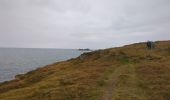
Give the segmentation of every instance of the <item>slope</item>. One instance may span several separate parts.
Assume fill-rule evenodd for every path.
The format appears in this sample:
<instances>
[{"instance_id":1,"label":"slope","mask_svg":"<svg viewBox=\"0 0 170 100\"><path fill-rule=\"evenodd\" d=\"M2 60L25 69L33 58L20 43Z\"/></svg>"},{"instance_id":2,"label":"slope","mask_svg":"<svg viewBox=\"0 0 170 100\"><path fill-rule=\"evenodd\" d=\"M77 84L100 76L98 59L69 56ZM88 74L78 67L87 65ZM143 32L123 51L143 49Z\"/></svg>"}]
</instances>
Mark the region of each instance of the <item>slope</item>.
<instances>
[{"instance_id":1,"label":"slope","mask_svg":"<svg viewBox=\"0 0 170 100\"><path fill-rule=\"evenodd\" d=\"M95 51L83 54L77 58L66 61L61 62L52 64L35 70L22 75L17 75L15 80L8 81L0 84L0 100L169 100L170 98L170 41L157 41L156 44L156 48L152 50L148 50L145 45L145 43L138 43L121 47Z\"/></svg>"}]
</instances>

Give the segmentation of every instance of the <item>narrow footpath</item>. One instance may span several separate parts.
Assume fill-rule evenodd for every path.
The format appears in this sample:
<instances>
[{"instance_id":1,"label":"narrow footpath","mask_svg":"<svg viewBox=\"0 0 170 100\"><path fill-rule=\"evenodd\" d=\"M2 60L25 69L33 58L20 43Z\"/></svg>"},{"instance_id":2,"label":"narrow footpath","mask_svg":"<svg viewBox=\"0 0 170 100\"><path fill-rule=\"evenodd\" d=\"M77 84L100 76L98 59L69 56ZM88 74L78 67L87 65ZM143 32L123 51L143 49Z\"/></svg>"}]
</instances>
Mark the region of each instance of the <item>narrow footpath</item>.
<instances>
[{"instance_id":1,"label":"narrow footpath","mask_svg":"<svg viewBox=\"0 0 170 100\"><path fill-rule=\"evenodd\" d=\"M128 65L123 65L119 67L116 69L115 70L111 76L107 85L105 91L101 100L147 100L146 96L144 95L146 94L144 90L139 87L139 83L140 81L137 76L136 74L135 65L131 64L126 64Z\"/></svg>"}]
</instances>

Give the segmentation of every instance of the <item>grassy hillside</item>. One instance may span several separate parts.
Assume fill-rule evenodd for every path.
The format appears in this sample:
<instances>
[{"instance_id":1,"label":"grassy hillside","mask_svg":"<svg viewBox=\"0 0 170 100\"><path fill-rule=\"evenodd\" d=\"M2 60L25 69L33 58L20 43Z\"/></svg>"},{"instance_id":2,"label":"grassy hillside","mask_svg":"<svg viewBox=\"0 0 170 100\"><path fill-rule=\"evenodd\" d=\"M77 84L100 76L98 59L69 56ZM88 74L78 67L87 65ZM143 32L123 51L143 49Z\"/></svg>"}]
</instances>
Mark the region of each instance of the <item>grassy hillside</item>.
<instances>
[{"instance_id":1,"label":"grassy hillside","mask_svg":"<svg viewBox=\"0 0 170 100\"><path fill-rule=\"evenodd\" d=\"M164 41L160 42L156 42L156 49L150 50L147 49L145 43L139 43L122 47L116 48L105 49L83 54L80 57L66 61L61 62L52 64L35 70L27 73L23 75L17 75L15 80L10 81L6 82L0 84L0 100L170 100L170 41Z\"/></svg>"}]
</instances>

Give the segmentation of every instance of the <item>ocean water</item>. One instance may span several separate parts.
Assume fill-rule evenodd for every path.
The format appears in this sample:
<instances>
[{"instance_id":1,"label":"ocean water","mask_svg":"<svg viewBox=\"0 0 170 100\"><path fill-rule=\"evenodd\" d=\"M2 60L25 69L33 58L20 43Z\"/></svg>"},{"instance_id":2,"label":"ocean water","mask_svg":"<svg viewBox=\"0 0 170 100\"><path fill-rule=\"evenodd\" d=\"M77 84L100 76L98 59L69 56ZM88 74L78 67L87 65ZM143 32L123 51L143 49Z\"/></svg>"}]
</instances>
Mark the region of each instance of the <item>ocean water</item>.
<instances>
[{"instance_id":1,"label":"ocean water","mask_svg":"<svg viewBox=\"0 0 170 100\"><path fill-rule=\"evenodd\" d=\"M7 81L13 79L14 79L15 75L25 73L27 72L46 65L60 61L67 60L71 58L73 58L77 57L84 52L76 50L70 49L30 49L12 48L0 48L0 82Z\"/></svg>"}]
</instances>

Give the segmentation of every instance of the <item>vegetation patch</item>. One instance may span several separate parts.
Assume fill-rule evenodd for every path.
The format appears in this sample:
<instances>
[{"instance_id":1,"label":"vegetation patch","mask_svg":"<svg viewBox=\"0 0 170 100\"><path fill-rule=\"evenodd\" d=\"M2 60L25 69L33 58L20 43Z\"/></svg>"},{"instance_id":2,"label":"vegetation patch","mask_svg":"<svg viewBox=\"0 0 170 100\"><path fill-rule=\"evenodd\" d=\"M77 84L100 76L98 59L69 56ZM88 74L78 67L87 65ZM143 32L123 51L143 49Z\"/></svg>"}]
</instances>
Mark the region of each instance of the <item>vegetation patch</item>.
<instances>
[{"instance_id":1,"label":"vegetation patch","mask_svg":"<svg viewBox=\"0 0 170 100\"><path fill-rule=\"evenodd\" d=\"M162 42L156 42L156 48L152 50L148 50L145 43L139 43L122 47L105 49L106 50L100 50L87 53L81 55L80 57L57 63L46 66L27 73L22 75L17 75L15 80L7 81L9 82L0 83L0 100L107 100L125 100L170 100L170 55L169 51L170 41L166 41Z\"/></svg>"}]
</instances>

